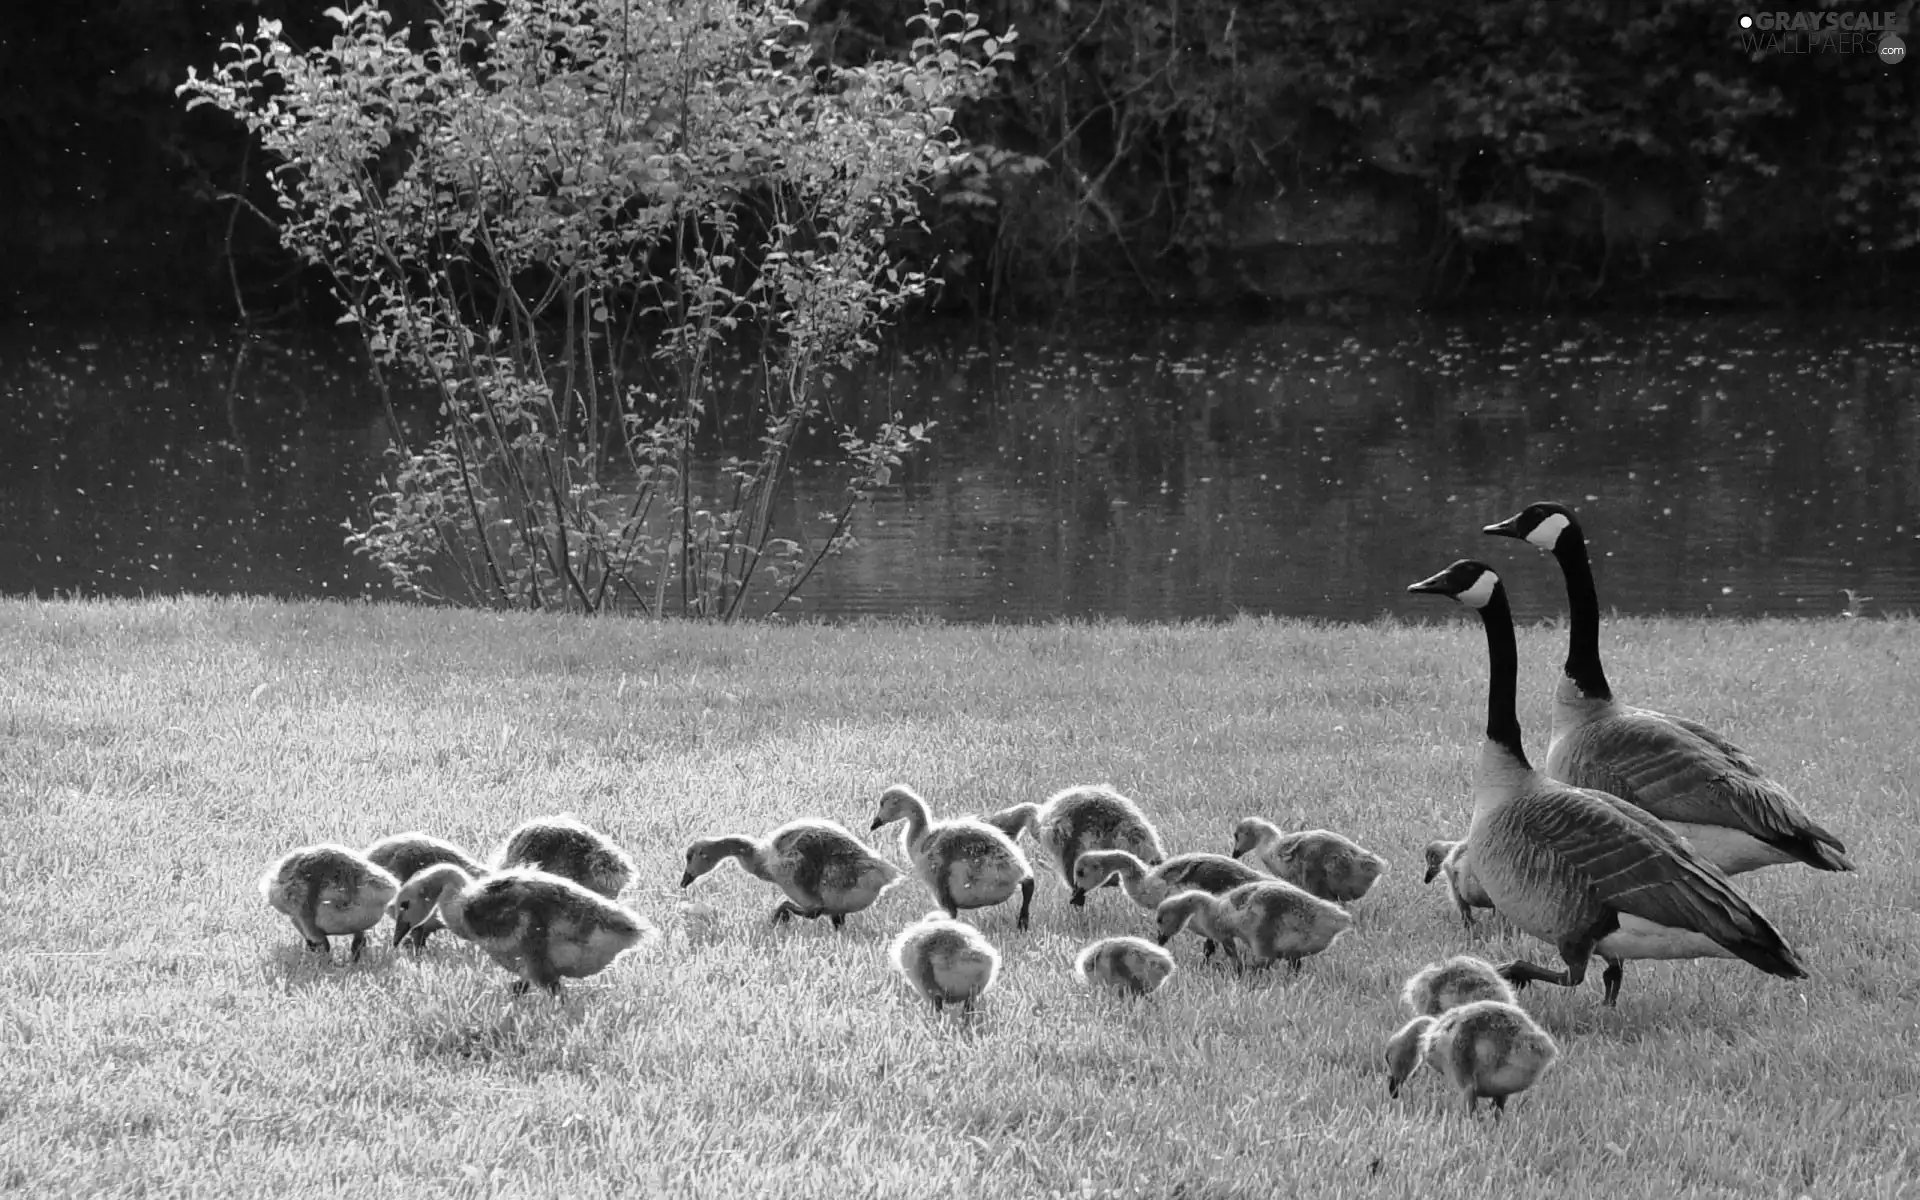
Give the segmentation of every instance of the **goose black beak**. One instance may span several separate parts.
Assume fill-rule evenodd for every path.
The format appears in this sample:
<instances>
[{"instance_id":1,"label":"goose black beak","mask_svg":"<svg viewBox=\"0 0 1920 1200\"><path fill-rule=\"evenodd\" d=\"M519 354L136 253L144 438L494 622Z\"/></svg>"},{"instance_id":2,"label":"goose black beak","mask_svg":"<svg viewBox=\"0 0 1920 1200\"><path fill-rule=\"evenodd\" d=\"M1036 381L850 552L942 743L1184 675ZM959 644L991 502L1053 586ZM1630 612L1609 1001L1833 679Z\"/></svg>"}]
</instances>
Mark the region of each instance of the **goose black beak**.
<instances>
[{"instance_id":1,"label":"goose black beak","mask_svg":"<svg viewBox=\"0 0 1920 1200\"><path fill-rule=\"evenodd\" d=\"M691 885L697 878L690 870L682 874L683 876L679 886L683 889Z\"/></svg>"},{"instance_id":2,"label":"goose black beak","mask_svg":"<svg viewBox=\"0 0 1920 1200\"><path fill-rule=\"evenodd\" d=\"M870 825L870 830L877 830L883 827L888 822L876 817Z\"/></svg>"},{"instance_id":3,"label":"goose black beak","mask_svg":"<svg viewBox=\"0 0 1920 1200\"><path fill-rule=\"evenodd\" d=\"M1158 945L1164 947L1170 940L1171 935L1158 935L1156 939Z\"/></svg>"},{"instance_id":4,"label":"goose black beak","mask_svg":"<svg viewBox=\"0 0 1920 1200\"><path fill-rule=\"evenodd\" d=\"M1087 891L1075 885L1070 892L1069 905L1075 907L1083 907L1086 902Z\"/></svg>"},{"instance_id":5,"label":"goose black beak","mask_svg":"<svg viewBox=\"0 0 1920 1200\"><path fill-rule=\"evenodd\" d=\"M1448 582L1448 572L1443 571L1406 587L1408 593L1431 594L1451 596L1452 592Z\"/></svg>"},{"instance_id":6,"label":"goose black beak","mask_svg":"<svg viewBox=\"0 0 1920 1200\"><path fill-rule=\"evenodd\" d=\"M1440 867L1437 863L1428 866L1425 872L1423 882L1430 884L1438 875L1440 871Z\"/></svg>"},{"instance_id":7,"label":"goose black beak","mask_svg":"<svg viewBox=\"0 0 1920 1200\"><path fill-rule=\"evenodd\" d=\"M392 945L398 947L413 927L410 923L402 919L395 918L395 930Z\"/></svg>"},{"instance_id":8,"label":"goose black beak","mask_svg":"<svg viewBox=\"0 0 1920 1200\"><path fill-rule=\"evenodd\" d=\"M1484 526L1483 533L1491 535L1501 536L1519 539L1524 539L1525 535L1519 530L1519 514L1505 520Z\"/></svg>"}]
</instances>

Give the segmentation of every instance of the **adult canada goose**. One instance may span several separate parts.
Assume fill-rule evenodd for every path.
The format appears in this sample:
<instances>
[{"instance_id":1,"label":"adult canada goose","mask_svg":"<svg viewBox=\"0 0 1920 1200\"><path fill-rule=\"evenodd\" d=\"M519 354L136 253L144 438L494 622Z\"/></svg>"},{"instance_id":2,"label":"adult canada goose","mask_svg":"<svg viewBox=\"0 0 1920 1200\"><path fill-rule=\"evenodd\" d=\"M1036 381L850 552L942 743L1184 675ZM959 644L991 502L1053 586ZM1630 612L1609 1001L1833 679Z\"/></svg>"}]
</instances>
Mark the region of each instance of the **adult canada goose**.
<instances>
[{"instance_id":1,"label":"adult canada goose","mask_svg":"<svg viewBox=\"0 0 1920 1200\"><path fill-rule=\"evenodd\" d=\"M1448 1009L1437 1016L1416 1016L1390 1038L1386 1052L1389 1096L1396 1097L1409 1076L1424 1062L1445 1076L1464 1099L1469 1117L1475 1112L1479 1098L1490 1098L1497 1117L1503 1115L1507 1097L1530 1088L1560 1055L1554 1039L1518 1006L1498 1000L1483 1000Z\"/></svg>"},{"instance_id":2,"label":"adult canada goose","mask_svg":"<svg viewBox=\"0 0 1920 1200\"><path fill-rule=\"evenodd\" d=\"M511 990L522 993L535 985L560 995L562 977L584 978L605 969L620 954L637 945L657 942L660 934L654 925L632 910L564 877L525 868L508 868L474 879L454 863L431 865L406 882L392 902L396 944L431 913L437 913L452 933L479 946L499 965L519 978Z\"/></svg>"},{"instance_id":3,"label":"adult canada goose","mask_svg":"<svg viewBox=\"0 0 1920 1200\"><path fill-rule=\"evenodd\" d=\"M1064 884L1072 888L1069 904L1078 908L1086 903L1086 892L1073 882L1073 865L1082 854L1098 850L1124 850L1152 867L1164 860L1165 851L1158 831L1133 801L1106 785L1079 785L1059 791L1040 804L1022 802L982 819L1013 838L1022 829L1028 829Z\"/></svg>"},{"instance_id":4,"label":"adult canada goose","mask_svg":"<svg viewBox=\"0 0 1920 1200\"><path fill-rule=\"evenodd\" d=\"M1466 841L1475 876L1499 912L1522 930L1556 947L1566 967L1556 972L1516 959L1500 971L1518 989L1535 980L1577 987L1596 953L1606 962L1604 1004L1615 1004L1626 959L1739 957L1764 972L1787 978L1803 978L1806 972L1775 928L1735 889L1729 878L1648 813L1609 794L1562 784L1532 767L1525 755L1515 708L1518 663L1513 623L1505 588L1490 566L1464 559L1407 590L1446 596L1478 611L1488 640L1489 686L1486 734L1475 775L1474 808Z\"/></svg>"},{"instance_id":5,"label":"adult canada goose","mask_svg":"<svg viewBox=\"0 0 1920 1200\"><path fill-rule=\"evenodd\" d=\"M1430 883L1437 877L1443 877L1465 927L1471 930L1476 926L1472 908L1492 908L1493 904L1472 874L1471 862L1465 855L1466 841L1441 841L1429 842L1424 851L1426 866L1424 882Z\"/></svg>"},{"instance_id":6,"label":"adult canada goose","mask_svg":"<svg viewBox=\"0 0 1920 1200\"><path fill-rule=\"evenodd\" d=\"M896 821L906 821L901 844L919 876L933 893L938 905L956 919L960 910L987 907L1006 901L1017 888L1022 899L1015 927L1026 931L1035 883L1032 870L1020 848L1001 829L970 817L934 822L927 804L910 786L895 783L884 791L870 829L877 829Z\"/></svg>"},{"instance_id":7,"label":"adult canada goose","mask_svg":"<svg viewBox=\"0 0 1920 1200\"><path fill-rule=\"evenodd\" d=\"M1659 817L1701 855L1729 874L1798 861L1824 871L1853 871L1840 840L1805 814L1787 789L1766 776L1746 752L1695 721L1617 702L1604 672L1598 648L1599 610L1584 533L1570 509L1543 501L1483 531L1522 540L1554 555L1562 568L1569 605L1569 644L1562 677L1556 686L1551 741L1545 768L1548 775L1573 785L1606 791Z\"/></svg>"},{"instance_id":8,"label":"adult canada goose","mask_svg":"<svg viewBox=\"0 0 1920 1200\"><path fill-rule=\"evenodd\" d=\"M810 920L828 916L836 929L844 926L846 916L868 909L883 892L901 878L903 872L835 822L804 818L782 826L760 839L737 834L696 840L689 847L681 887L687 887L728 858L736 858L750 875L778 885L788 896L773 912L772 920L779 924L796 915Z\"/></svg>"}]
</instances>

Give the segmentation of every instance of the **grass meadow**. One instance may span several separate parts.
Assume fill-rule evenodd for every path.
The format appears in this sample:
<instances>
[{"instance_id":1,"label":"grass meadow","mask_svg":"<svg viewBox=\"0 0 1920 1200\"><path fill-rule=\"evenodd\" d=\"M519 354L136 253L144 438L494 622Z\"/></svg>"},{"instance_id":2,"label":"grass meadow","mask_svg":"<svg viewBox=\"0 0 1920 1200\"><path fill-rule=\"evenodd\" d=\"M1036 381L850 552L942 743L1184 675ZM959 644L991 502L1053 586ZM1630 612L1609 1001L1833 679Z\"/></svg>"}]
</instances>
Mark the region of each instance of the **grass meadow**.
<instances>
[{"instance_id":1,"label":"grass meadow","mask_svg":"<svg viewBox=\"0 0 1920 1200\"><path fill-rule=\"evenodd\" d=\"M1404 975L1447 952L1552 954L1494 921L1470 942L1438 885L1420 884L1423 843L1464 831L1485 695L1482 634L1463 617L1444 624L958 627L909 623L738 628L512 617L411 608L234 600L54 603L0 602L0 1192L66 1195L1177 1197L1890 1197L1920 1195L1920 827L1915 814L1920 621L1608 620L1602 645L1621 696L1706 720L1744 744L1850 845L1857 876L1776 867L1743 882L1806 959L1811 979L1778 981L1734 961L1630 965L1619 1008L1601 1009L1598 972L1577 992L1535 986L1522 1001L1562 1043L1562 1062L1501 1121L1467 1122L1432 1073L1389 1101L1379 1063ZM1013 930L1014 905L970 916L1005 953L1005 971L971 1030L932 1016L885 967L886 940L931 903L911 878L846 927L767 924L779 893L729 864L690 890L719 917L689 921L677 885L688 840L817 814L865 831L881 788L910 781L944 814L986 811L1076 782L1109 781L1147 805L1174 850L1223 850L1239 816L1344 830L1392 861L1348 936L1302 970L1242 978L1202 964L1190 934L1174 943L1181 969L1161 994L1138 1004L1085 994L1069 975L1073 954L1096 935L1150 931L1148 915L1108 889L1077 913L1043 870L1030 934ZM419 962L390 949L384 922L361 964L323 966L254 889L264 864L293 845L426 828L485 853L520 818L569 810L618 837L642 865L624 899L663 927L664 943L552 998L508 996L505 973L442 933ZM1564 632L1544 624L1522 629L1522 721L1538 759Z\"/></svg>"}]
</instances>

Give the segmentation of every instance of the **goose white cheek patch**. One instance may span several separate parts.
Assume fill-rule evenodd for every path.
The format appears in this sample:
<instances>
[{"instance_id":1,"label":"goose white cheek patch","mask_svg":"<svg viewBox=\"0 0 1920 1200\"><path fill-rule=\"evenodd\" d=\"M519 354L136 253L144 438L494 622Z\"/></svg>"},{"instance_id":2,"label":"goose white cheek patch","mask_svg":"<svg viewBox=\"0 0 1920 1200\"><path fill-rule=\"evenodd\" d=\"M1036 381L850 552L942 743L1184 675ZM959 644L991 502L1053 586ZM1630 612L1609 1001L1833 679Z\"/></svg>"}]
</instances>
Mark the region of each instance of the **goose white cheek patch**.
<instances>
[{"instance_id":1,"label":"goose white cheek patch","mask_svg":"<svg viewBox=\"0 0 1920 1200\"><path fill-rule=\"evenodd\" d=\"M1562 514L1554 513L1543 519L1525 538L1528 542L1544 550L1552 550L1556 544L1560 535L1569 524L1568 519Z\"/></svg>"},{"instance_id":2,"label":"goose white cheek patch","mask_svg":"<svg viewBox=\"0 0 1920 1200\"><path fill-rule=\"evenodd\" d=\"M1493 572L1484 572L1472 586L1459 593L1456 598L1462 604L1475 609L1483 609L1490 600L1494 590L1499 582L1498 578Z\"/></svg>"}]
</instances>

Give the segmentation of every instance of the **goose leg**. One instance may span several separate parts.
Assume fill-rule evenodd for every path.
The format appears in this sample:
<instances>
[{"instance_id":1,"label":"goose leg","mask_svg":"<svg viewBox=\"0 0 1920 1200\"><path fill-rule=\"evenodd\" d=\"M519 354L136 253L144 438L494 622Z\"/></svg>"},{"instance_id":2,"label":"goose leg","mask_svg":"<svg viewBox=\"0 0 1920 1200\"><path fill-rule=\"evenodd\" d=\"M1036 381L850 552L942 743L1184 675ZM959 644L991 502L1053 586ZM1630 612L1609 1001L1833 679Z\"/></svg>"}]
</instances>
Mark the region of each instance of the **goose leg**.
<instances>
[{"instance_id":1,"label":"goose leg","mask_svg":"<svg viewBox=\"0 0 1920 1200\"><path fill-rule=\"evenodd\" d=\"M1544 982L1566 987L1578 987L1584 980L1591 955L1593 942L1589 939L1578 943L1563 944L1558 948L1565 965L1562 971L1553 971L1523 960L1515 960L1497 969L1517 991L1523 990L1529 982Z\"/></svg>"},{"instance_id":2,"label":"goose leg","mask_svg":"<svg viewBox=\"0 0 1920 1200\"><path fill-rule=\"evenodd\" d=\"M836 930L843 929L845 924L846 918L845 914L835 913L830 915L831 924Z\"/></svg>"},{"instance_id":3,"label":"goose leg","mask_svg":"<svg viewBox=\"0 0 1920 1200\"><path fill-rule=\"evenodd\" d=\"M1216 942L1211 938L1205 938L1203 941L1203 961L1210 960L1216 950L1217 946Z\"/></svg>"},{"instance_id":4,"label":"goose leg","mask_svg":"<svg viewBox=\"0 0 1920 1200\"><path fill-rule=\"evenodd\" d=\"M1496 1120L1501 1120L1504 1116L1507 1097L1504 1095L1498 1095L1490 1098L1491 1104L1494 1111Z\"/></svg>"},{"instance_id":5,"label":"goose leg","mask_svg":"<svg viewBox=\"0 0 1920 1200\"><path fill-rule=\"evenodd\" d=\"M408 932L408 939L414 956L418 957L423 953L432 930L417 928Z\"/></svg>"},{"instance_id":6,"label":"goose leg","mask_svg":"<svg viewBox=\"0 0 1920 1200\"><path fill-rule=\"evenodd\" d=\"M1602 976L1604 986L1603 1006L1612 1008L1616 1005L1624 973L1624 964L1620 959L1608 960Z\"/></svg>"},{"instance_id":7,"label":"goose leg","mask_svg":"<svg viewBox=\"0 0 1920 1200\"><path fill-rule=\"evenodd\" d=\"M364 932L356 932L352 937L350 944L349 962L356 962L360 959L367 940Z\"/></svg>"},{"instance_id":8,"label":"goose leg","mask_svg":"<svg viewBox=\"0 0 1920 1200\"><path fill-rule=\"evenodd\" d=\"M1031 877L1022 882L1021 887L1022 901L1016 923L1017 929L1023 931L1029 929L1029 918L1030 906L1035 888L1035 882Z\"/></svg>"}]
</instances>

